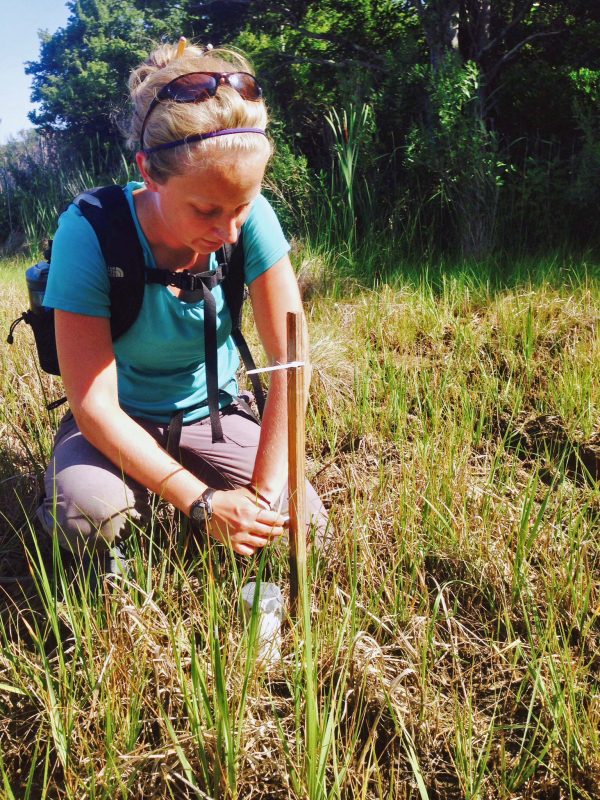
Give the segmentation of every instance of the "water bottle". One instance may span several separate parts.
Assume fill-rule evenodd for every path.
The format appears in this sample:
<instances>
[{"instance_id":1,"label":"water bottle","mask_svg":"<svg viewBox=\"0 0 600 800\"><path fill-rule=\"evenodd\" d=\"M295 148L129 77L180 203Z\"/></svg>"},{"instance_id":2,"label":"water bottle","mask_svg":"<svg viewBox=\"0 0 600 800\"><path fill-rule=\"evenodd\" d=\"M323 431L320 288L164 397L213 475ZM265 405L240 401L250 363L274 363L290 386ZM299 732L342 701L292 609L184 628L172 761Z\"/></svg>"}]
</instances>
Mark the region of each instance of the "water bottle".
<instances>
[{"instance_id":1,"label":"water bottle","mask_svg":"<svg viewBox=\"0 0 600 800\"><path fill-rule=\"evenodd\" d=\"M284 613L283 597L280 589L275 583L260 583L259 597L257 605L258 622L256 659L259 664L266 668L272 667L281 660L282 635L281 629ZM250 582L242 588L241 616L248 623L251 618L257 586L256 582Z\"/></svg>"},{"instance_id":2,"label":"water bottle","mask_svg":"<svg viewBox=\"0 0 600 800\"><path fill-rule=\"evenodd\" d=\"M41 261L26 270L26 282L29 296L30 310L35 314L40 315L47 313L47 309L43 306L43 301L46 288L50 264L46 261Z\"/></svg>"}]
</instances>

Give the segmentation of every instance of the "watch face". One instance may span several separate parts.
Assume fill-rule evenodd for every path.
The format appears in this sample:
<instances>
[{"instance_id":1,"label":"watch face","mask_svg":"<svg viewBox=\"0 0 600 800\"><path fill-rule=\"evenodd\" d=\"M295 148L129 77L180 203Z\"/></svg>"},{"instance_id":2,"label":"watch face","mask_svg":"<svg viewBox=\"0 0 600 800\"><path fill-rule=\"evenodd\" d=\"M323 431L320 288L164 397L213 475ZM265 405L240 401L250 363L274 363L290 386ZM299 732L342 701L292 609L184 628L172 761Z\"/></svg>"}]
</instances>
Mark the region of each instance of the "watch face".
<instances>
[{"instance_id":1,"label":"watch face","mask_svg":"<svg viewBox=\"0 0 600 800\"><path fill-rule=\"evenodd\" d=\"M197 502L191 509L190 514L190 518L197 524L203 526L206 524L207 519L206 506L204 502Z\"/></svg>"}]
</instances>

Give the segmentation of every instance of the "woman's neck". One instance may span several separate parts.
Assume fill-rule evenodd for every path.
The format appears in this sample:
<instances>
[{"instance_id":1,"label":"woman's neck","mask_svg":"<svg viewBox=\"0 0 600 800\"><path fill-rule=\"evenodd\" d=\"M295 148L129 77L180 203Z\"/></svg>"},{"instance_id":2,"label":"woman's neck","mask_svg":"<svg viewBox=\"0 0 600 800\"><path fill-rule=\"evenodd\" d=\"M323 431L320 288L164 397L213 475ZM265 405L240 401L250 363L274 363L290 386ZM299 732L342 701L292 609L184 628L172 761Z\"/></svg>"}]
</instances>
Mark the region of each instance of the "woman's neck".
<instances>
[{"instance_id":1,"label":"woman's neck","mask_svg":"<svg viewBox=\"0 0 600 800\"><path fill-rule=\"evenodd\" d=\"M170 244L164 233L160 218L151 200L151 193L144 188L133 192L134 206L139 223L146 237L158 268L172 270L202 271L208 268L210 256L205 254L199 254L188 248L178 248Z\"/></svg>"}]
</instances>

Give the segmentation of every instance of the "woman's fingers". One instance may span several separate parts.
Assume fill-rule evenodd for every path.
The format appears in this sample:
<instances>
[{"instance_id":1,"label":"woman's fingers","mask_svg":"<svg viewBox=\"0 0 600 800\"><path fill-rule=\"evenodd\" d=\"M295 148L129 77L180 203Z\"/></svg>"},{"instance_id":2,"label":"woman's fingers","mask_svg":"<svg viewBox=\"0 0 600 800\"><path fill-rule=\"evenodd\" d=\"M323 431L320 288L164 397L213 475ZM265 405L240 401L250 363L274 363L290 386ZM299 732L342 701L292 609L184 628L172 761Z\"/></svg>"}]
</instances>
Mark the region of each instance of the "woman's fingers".
<instances>
[{"instance_id":1,"label":"woman's fingers","mask_svg":"<svg viewBox=\"0 0 600 800\"><path fill-rule=\"evenodd\" d=\"M287 516L275 511L264 509L260 509L256 516L256 520L264 524L276 525L282 528Z\"/></svg>"},{"instance_id":2,"label":"woman's fingers","mask_svg":"<svg viewBox=\"0 0 600 800\"><path fill-rule=\"evenodd\" d=\"M234 544L232 547L233 550L240 555L247 556L251 556L255 554L256 550L257 549L244 544Z\"/></svg>"},{"instance_id":3,"label":"woman's fingers","mask_svg":"<svg viewBox=\"0 0 600 800\"><path fill-rule=\"evenodd\" d=\"M224 543L228 543L236 553L246 556L254 555L256 551L261 549L271 542L272 538L239 534L229 537L225 537L221 536L217 538Z\"/></svg>"},{"instance_id":4,"label":"woman's fingers","mask_svg":"<svg viewBox=\"0 0 600 800\"><path fill-rule=\"evenodd\" d=\"M230 544L234 551L242 555L252 555L260 548L282 536L287 519L285 515L257 503L248 497L247 489L216 492L213 496L213 517L209 525L209 533L217 539Z\"/></svg>"},{"instance_id":5,"label":"woman's fingers","mask_svg":"<svg viewBox=\"0 0 600 800\"><path fill-rule=\"evenodd\" d=\"M230 522L225 518L216 518L216 525L224 532L228 532L231 536L236 532L240 533L244 532L268 536L280 536L283 532L283 528L286 521L286 517L276 512L270 510L258 508L254 506L244 513L242 519Z\"/></svg>"},{"instance_id":6,"label":"woman's fingers","mask_svg":"<svg viewBox=\"0 0 600 800\"><path fill-rule=\"evenodd\" d=\"M270 541L278 538L284 533L284 529L282 525L267 525L256 521L251 525L249 525L247 529L242 531L234 531L223 524L216 523L216 527L222 538L229 537L232 541L248 535L256 537L257 539Z\"/></svg>"},{"instance_id":7,"label":"woman's fingers","mask_svg":"<svg viewBox=\"0 0 600 800\"><path fill-rule=\"evenodd\" d=\"M243 545L251 547L255 549L263 548L270 543L272 539L265 537L251 535L247 535L242 538L238 539L236 536L236 541Z\"/></svg>"},{"instance_id":8,"label":"woman's fingers","mask_svg":"<svg viewBox=\"0 0 600 800\"><path fill-rule=\"evenodd\" d=\"M262 526L256 525L250 532L252 535L269 540L274 540L282 536L284 532L283 526Z\"/></svg>"}]
</instances>

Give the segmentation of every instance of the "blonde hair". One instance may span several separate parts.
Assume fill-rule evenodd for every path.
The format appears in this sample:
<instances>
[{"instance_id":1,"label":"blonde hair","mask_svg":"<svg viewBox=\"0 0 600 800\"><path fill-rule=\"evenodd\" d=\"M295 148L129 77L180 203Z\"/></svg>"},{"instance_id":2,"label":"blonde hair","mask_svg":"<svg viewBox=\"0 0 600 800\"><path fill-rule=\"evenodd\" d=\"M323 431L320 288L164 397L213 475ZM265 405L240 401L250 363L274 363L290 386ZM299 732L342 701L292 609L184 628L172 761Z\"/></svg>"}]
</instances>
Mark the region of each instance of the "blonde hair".
<instances>
[{"instance_id":1,"label":"blonde hair","mask_svg":"<svg viewBox=\"0 0 600 800\"><path fill-rule=\"evenodd\" d=\"M269 119L264 100L246 101L230 86L224 84L219 86L215 96L203 102L195 103L160 102L154 107L144 130L144 146L148 148L199 134L232 128L266 128ZM128 82L133 111L126 133L128 145L135 149L139 144L141 129L149 107L162 87L179 76L198 71L221 72L243 71L253 73L250 64L240 52L226 48L210 49L188 44L181 54L181 46L175 45L165 44L157 47L141 65L132 71ZM260 134L248 133L221 136L155 153L146 156L148 171L156 181L163 182L173 175L180 175L189 169L200 166L208 159L235 153L248 154L263 153L270 155L272 149L269 140Z\"/></svg>"}]
</instances>

